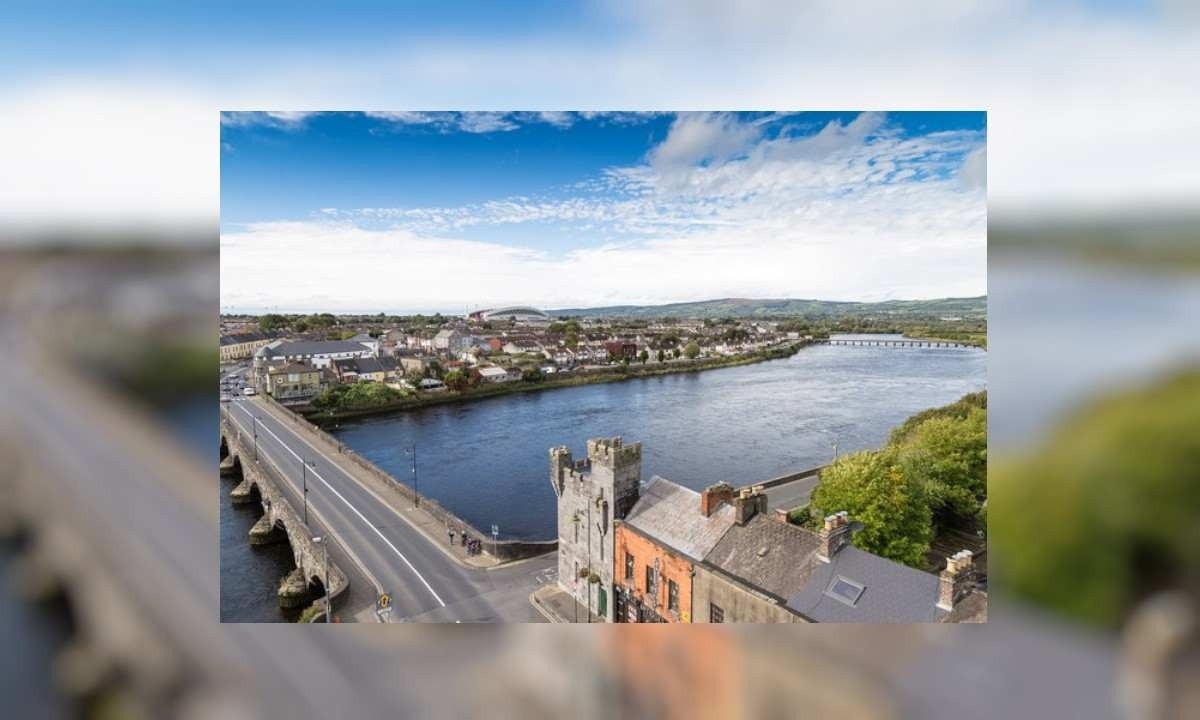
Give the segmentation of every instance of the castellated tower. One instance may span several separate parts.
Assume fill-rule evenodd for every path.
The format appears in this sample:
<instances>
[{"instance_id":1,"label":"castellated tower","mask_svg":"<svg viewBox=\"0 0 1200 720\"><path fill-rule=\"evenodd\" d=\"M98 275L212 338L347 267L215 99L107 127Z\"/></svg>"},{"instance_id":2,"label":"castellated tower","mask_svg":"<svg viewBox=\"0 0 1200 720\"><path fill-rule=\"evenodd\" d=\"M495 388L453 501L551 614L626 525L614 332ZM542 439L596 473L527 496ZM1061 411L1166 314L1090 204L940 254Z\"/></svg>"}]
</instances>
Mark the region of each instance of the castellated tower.
<instances>
[{"instance_id":1,"label":"castellated tower","mask_svg":"<svg viewBox=\"0 0 1200 720\"><path fill-rule=\"evenodd\" d=\"M607 621L613 621L612 593L614 566L613 560L614 544L613 520L623 519L638 499L641 475L641 443L624 444L620 437L588 440L586 459L576 461L566 446L549 449L551 482L558 500L558 581L561 588L575 597L579 603Z\"/></svg>"}]
</instances>

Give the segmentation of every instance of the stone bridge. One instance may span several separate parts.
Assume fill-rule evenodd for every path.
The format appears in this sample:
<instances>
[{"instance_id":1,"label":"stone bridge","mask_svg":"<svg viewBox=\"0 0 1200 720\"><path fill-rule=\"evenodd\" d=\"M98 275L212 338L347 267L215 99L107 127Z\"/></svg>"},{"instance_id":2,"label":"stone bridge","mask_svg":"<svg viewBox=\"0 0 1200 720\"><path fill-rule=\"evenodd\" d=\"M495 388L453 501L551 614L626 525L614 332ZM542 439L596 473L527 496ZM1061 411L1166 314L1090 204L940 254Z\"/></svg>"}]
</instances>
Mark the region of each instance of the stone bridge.
<instances>
[{"instance_id":1,"label":"stone bridge","mask_svg":"<svg viewBox=\"0 0 1200 720\"><path fill-rule=\"evenodd\" d=\"M256 545L287 541L293 552L296 568L282 580L278 592L280 606L287 608L302 607L314 602L323 607L325 564L324 549L311 538L324 533L306 525L284 490L284 482L276 470L265 457L256 458L252 439L222 416L220 428L220 475L238 482L229 494L234 504L256 504L263 510L262 516L249 532L249 542ZM328 569L331 598L335 601L348 588L348 579L344 572L331 559Z\"/></svg>"}]
</instances>

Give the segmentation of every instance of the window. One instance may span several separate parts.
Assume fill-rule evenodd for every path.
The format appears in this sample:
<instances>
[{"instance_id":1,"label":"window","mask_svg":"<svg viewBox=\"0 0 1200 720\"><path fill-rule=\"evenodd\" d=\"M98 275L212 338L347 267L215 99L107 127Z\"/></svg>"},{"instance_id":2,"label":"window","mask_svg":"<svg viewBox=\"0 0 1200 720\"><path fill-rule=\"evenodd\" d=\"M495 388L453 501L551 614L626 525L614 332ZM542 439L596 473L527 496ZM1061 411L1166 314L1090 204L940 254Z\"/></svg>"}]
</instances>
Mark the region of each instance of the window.
<instances>
[{"instance_id":1,"label":"window","mask_svg":"<svg viewBox=\"0 0 1200 720\"><path fill-rule=\"evenodd\" d=\"M834 578L825 592L826 595L852 607L856 605L865 588L862 584L839 575Z\"/></svg>"},{"instance_id":2,"label":"window","mask_svg":"<svg viewBox=\"0 0 1200 720\"><path fill-rule=\"evenodd\" d=\"M626 552L625 555L625 572L624 576L626 580L632 583L634 579L635 558L633 554Z\"/></svg>"},{"instance_id":3,"label":"window","mask_svg":"<svg viewBox=\"0 0 1200 720\"><path fill-rule=\"evenodd\" d=\"M668 609L677 613L679 610L679 588L677 583L673 580L668 580Z\"/></svg>"},{"instance_id":4,"label":"window","mask_svg":"<svg viewBox=\"0 0 1200 720\"><path fill-rule=\"evenodd\" d=\"M652 595L654 591L654 571L653 567L648 565L645 572L645 592Z\"/></svg>"},{"instance_id":5,"label":"window","mask_svg":"<svg viewBox=\"0 0 1200 720\"><path fill-rule=\"evenodd\" d=\"M710 603L710 612L709 619L710 623L724 623L724 612L722 608L714 604Z\"/></svg>"}]
</instances>

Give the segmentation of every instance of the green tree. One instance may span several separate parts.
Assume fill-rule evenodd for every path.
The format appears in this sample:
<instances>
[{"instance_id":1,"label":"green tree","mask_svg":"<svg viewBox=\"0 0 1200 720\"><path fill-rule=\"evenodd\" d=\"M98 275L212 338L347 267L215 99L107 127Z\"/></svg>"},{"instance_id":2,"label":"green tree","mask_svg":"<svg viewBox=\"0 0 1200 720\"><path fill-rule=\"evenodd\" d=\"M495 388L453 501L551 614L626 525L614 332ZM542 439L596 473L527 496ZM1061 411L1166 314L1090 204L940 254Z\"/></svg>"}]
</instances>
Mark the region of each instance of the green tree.
<instances>
[{"instance_id":1,"label":"green tree","mask_svg":"<svg viewBox=\"0 0 1200 720\"><path fill-rule=\"evenodd\" d=\"M987 452L986 411L979 407L970 407L962 418L947 415L931 417L910 429L902 442L896 444L899 463L906 475L917 480L922 486L938 527L964 526L970 523L979 512L987 493Z\"/></svg>"},{"instance_id":2,"label":"green tree","mask_svg":"<svg viewBox=\"0 0 1200 720\"><path fill-rule=\"evenodd\" d=\"M665 354L664 350L660 348L657 352L656 356L657 362L661 363L664 362Z\"/></svg>"},{"instance_id":3,"label":"green tree","mask_svg":"<svg viewBox=\"0 0 1200 720\"><path fill-rule=\"evenodd\" d=\"M446 373L443 381L449 390L456 392L461 392L468 388L468 379L466 375L459 370L453 370Z\"/></svg>"},{"instance_id":4,"label":"green tree","mask_svg":"<svg viewBox=\"0 0 1200 720\"><path fill-rule=\"evenodd\" d=\"M268 333L274 332L288 327L290 323L287 317L279 314L264 314L258 318L258 325L261 332Z\"/></svg>"},{"instance_id":5,"label":"green tree","mask_svg":"<svg viewBox=\"0 0 1200 720\"><path fill-rule=\"evenodd\" d=\"M696 341L693 340L688 343L684 351L685 356L689 359L695 359L700 353L700 348Z\"/></svg>"},{"instance_id":6,"label":"green tree","mask_svg":"<svg viewBox=\"0 0 1200 720\"><path fill-rule=\"evenodd\" d=\"M522 371L522 379L524 382L535 383L544 381L544 376L539 368L529 368Z\"/></svg>"},{"instance_id":7,"label":"green tree","mask_svg":"<svg viewBox=\"0 0 1200 720\"><path fill-rule=\"evenodd\" d=\"M644 349L639 352L638 357L642 364L645 364L649 358L649 354L647 350Z\"/></svg>"},{"instance_id":8,"label":"green tree","mask_svg":"<svg viewBox=\"0 0 1200 720\"><path fill-rule=\"evenodd\" d=\"M847 511L851 519L864 523L864 528L854 535L853 543L859 548L913 567L923 568L932 537L931 513L920 484L916 479L908 476L900 466L895 449L889 448L881 451L866 451L844 456L823 470L820 483L813 492L811 505L819 511L814 514L815 520L836 512Z\"/></svg>"}]
</instances>

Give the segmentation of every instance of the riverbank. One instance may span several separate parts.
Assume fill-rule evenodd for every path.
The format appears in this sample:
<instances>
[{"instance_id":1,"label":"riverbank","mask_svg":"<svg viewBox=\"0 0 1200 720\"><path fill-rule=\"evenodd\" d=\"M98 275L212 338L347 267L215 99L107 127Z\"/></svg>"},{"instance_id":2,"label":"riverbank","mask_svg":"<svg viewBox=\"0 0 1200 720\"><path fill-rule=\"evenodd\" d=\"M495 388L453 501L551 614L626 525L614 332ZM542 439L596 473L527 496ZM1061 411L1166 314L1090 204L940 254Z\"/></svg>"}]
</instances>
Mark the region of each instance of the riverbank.
<instances>
[{"instance_id":1,"label":"riverbank","mask_svg":"<svg viewBox=\"0 0 1200 720\"><path fill-rule=\"evenodd\" d=\"M318 410L300 411L304 417L315 424L322 425L334 422L395 412L545 390L617 382L631 379L697 372L707 370L740 366L789 357L808 345L810 341L796 341L782 346L740 356L691 360L678 360L649 364L631 364L626 367L617 366L609 369L576 372L564 377L550 377L538 382L517 381L509 383L480 385L461 392L446 391L422 394L379 406L350 410Z\"/></svg>"}]
</instances>

